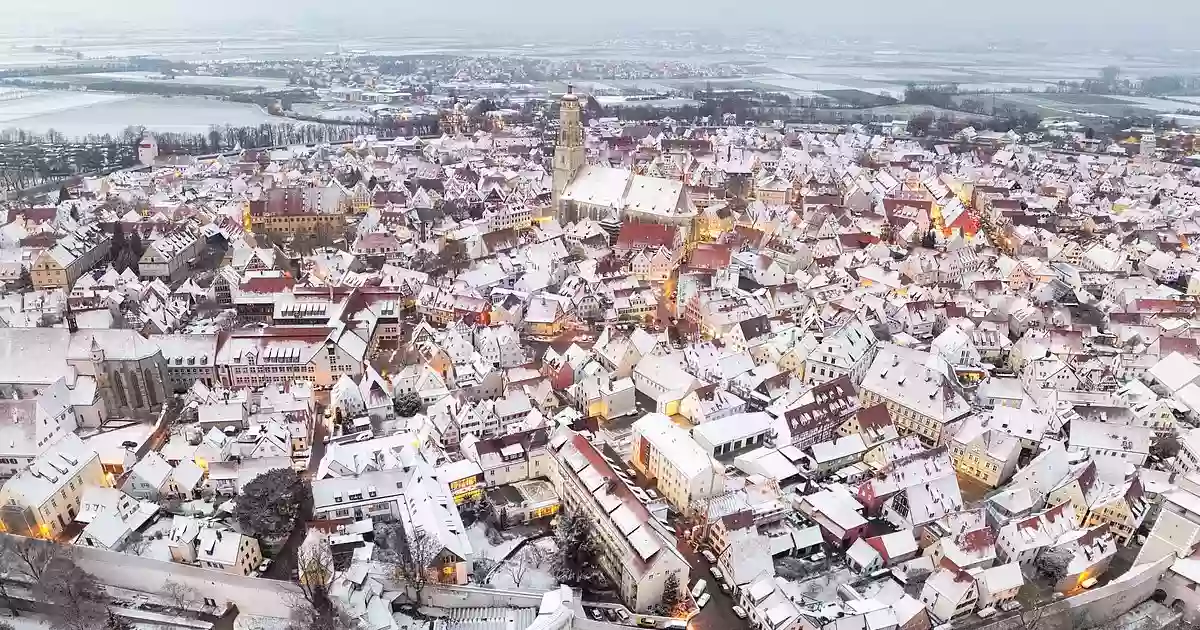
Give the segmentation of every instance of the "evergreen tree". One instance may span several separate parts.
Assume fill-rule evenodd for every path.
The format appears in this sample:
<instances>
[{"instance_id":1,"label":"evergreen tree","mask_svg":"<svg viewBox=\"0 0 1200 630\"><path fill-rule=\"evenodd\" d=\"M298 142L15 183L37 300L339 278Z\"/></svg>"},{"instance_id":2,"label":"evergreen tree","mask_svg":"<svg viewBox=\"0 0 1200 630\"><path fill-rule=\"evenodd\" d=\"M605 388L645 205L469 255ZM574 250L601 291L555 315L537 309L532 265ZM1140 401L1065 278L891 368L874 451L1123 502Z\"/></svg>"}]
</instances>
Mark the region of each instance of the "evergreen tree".
<instances>
[{"instance_id":1,"label":"evergreen tree","mask_svg":"<svg viewBox=\"0 0 1200 630\"><path fill-rule=\"evenodd\" d=\"M672 572L667 577L664 583L664 588L661 602L663 607L667 609L668 613L674 609L680 603L680 581L677 573Z\"/></svg>"},{"instance_id":2,"label":"evergreen tree","mask_svg":"<svg viewBox=\"0 0 1200 630\"><path fill-rule=\"evenodd\" d=\"M933 230L931 230L926 233L922 239L922 247L929 249L934 249L936 246L936 237Z\"/></svg>"},{"instance_id":3,"label":"evergreen tree","mask_svg":"<svg viewBox=\"0 0 1200 630\"><path fill-rule=\"evenodd\" d=\"M126 239L122 222L119 219L114 225L110 255L115 260L120 253L126 248Z\"/></svg>"},{"instance_id":4,"label":"evergreen tree","mask_svg":"<svg viewBox=\"0 0 1200 630\"><path fill-rule=\"evenodd\" d=\"M556 540L559 554L554 560L552 574L559 583L581 588L596 590L605 585L607 581L598 564L599 550L595 539L591 534L587 519L584 515L578 512L564 510L559 514L556 535Z\"/></svg>"},{"instance_id":5,"label":"evergreen tree","mask_svg":"<svg viewBox=\"0 0 1200 630\"><path fill-rule=\"evenodd\" d=\"M140 236L139 232L135 230L130 236L128 240L128 246L136 259L140 260L140 258L144 253L145 249Z\"/></svg>"}]
</instances>

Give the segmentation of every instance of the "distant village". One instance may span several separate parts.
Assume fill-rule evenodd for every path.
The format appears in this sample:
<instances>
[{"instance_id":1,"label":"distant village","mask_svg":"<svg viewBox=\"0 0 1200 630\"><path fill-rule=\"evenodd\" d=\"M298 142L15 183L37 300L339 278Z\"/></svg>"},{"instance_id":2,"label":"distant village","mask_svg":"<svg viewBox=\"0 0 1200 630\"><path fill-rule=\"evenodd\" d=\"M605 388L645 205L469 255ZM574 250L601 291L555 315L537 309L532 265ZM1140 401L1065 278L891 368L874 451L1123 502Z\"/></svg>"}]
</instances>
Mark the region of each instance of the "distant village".
<instances>
[{"instance_id":1,"label":"distant village","mask_svg":"<svg viewBox=\"0 0 1200 630\"><path fill-rule=\"evenodd\" d=\"M74 630L157 627L259 630L657 629L855 630L1171 628L1200 621L1200 263L1190 244L1200 237L1200 169L1189 165L1190 133L1135 127L1103 140L1075 123L1045 120L1037 132L975 130L913 137L907 121L833 125L631 122L587 114L588 97L568 86L549 122L490 124L458 103L439 110L440 136L232 150L205 156L162 153L153 134L137 143L138 166L74 180L35 203L9 204L0 239L0 617Z\"/></svg>"}]
</instances>

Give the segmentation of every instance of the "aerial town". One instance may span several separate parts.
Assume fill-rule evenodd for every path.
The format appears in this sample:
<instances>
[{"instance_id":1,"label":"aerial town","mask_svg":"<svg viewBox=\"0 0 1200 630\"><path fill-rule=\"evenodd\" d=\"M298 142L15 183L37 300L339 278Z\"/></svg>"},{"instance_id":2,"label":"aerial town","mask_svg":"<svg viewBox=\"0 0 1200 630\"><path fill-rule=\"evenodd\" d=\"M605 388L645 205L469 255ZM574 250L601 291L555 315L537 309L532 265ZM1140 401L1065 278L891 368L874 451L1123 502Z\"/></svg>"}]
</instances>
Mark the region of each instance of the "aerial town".
<instances>
[{"instance_id":1,"label":"aerial town","mask_svg":"<svg viewBox=\"0 0 1200 630\"><path fill-rule=\"evenodd\" d=\"M4 208L0 254L0 628L288 630L855 630L1173 628L1200 622L1200 256L1200 169L1172 156L1195 139L1188 131L1133 127L1105 137L1063 119L1008 132L961 126L949 134L896 122L749 124L730 114L704 123L596 116L589 94L567 86L530 125L455 99L437 110L437 132L191 154L165 151L152 133L137 140L135 167L72 178Z\"/></svg>"}]
</instances>

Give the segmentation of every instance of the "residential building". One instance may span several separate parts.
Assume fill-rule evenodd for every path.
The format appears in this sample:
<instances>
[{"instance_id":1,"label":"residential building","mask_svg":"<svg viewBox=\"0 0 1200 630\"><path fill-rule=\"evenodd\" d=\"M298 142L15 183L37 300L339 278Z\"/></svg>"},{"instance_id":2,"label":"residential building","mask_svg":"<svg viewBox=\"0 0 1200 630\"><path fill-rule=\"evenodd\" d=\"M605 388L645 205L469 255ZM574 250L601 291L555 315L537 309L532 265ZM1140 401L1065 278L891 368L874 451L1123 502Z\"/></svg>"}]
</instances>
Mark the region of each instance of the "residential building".
<instances>
[{"instance_id":1,"label":"residential building","mask_svg":"<svg viewBox=\"0 0 1200 630\"><path fill-rule=\"evenodd\" d=\"M1017 470L1019 456L1021 452L1021 444L1018 439L1003 431L986 427L982 422L972 422L973 418L965 421L951 440L949 446L953 462L957 471L993 488L998 487L1007 482Z\"/></svg>"},{"instance_id":2,"label":"residential building","mask_svg":"<svg viewBox=\"0 0 1200 630\"><path fill-rule=\"evenodd\" d=\"M112 243L111 236L93 225L78 230L59 239L53 246L43 250L30 266L30 275L34 289L63 288L69 289L87 271L93 268L109 255Z\"/></svg>"},{"instance_id":3,"label":"residential building","mask_svg":"<svg viewBox=\"0 0 1200 630\"><path fill-rule=\"evenodd\" d=\"M878 341L873 331L859 317L853 317L847 324L826 336L821 342L807 357L804 370L805 382L812 384L822 383L847 374L855 386L862 382L863 378L875 357Z\"/></svg>"},{"instance_id":4,"label":"residential building","mask_svg":"<svg viewBox=\"0 0 1200 630\"><path fill-rule=\"evenodd\" d=\"M591 442L581 435L567 429L559 429L550 439L552 463L550 478L563 503L564 509L580 511L592 525L591 531L602 551L599 563L626 604L636 612L645 611L662 600L667 575L674 574L680 584L687 583L689 564L676 548L674 537L648 510Z\"/></svg>"},{"instance_id":5,"label":"residential building","mask_svg":"<svg viewBox=\"0 0 1200 630\"><path fill-rule=\"evenodd\" d=\"M734 414L709 421L694 427L691 431L691 436L703 451L712 457L721 458L750 449L761 447L774 438L773 419L765 412L751 412Z\"/></svg>"},{"instance_id":6,"label":"residential building","mask_svg":"<svg viewBox=\"0 0 1200 630\"><path fill-rule=\"evenodd\" d=\"M196 257L204 250L205 242L199 234L186 227L153 240L145 249L139 261L137 270L140 277L148 279L160 278L167 282L173 283L183 278L193 266Z\"/></svg>"},{"instance_id":7,"label":"residential building","mask_svg":"<svg viewBox=\"0 0 1200 630\"><path fill-rule=\"evenodd\" d=\"M929 446L944 444L951 438L944 432L947 425L970 413L970 406L942 375L901 355L899 348L889 347L880 350L862 380L860 395L863 405L882 403L886 405L896 425L903 434L915 434Z\"/></svg>"},{"instance_id":8,"label":"residential building","mask_svg":"<svg viewBox=\"0 0 1200 630\"><path fill-rule=\"evenodd\" d=\"M647 476L668 501L681 513L690 510L694 503L724 493L724 467L716 461L711 453L689 435L687 430L679 426L666 416L658 413L650 413L633 423L633 452L631 461L635 469Z\"/></svg>"},{"instance_id":9,"label":"residential building","mask_svg":"<svg viewBox=\"0 0 1200 630\"><path fill-rule=\"evenodd\" d=\"M942 563L926 581L921 591L920 599L926 606L934 618L943 623L964 617L974 612L979 600L979 591L976 578L947 559L943 559Z\"/></svg>"},{"instance_id":10,"label":"residential building","mask_svg":"<svg viewBox=\"0 0 1200 630\"><path fill-rule=\"evenodd\" d=\"M66 434L51 444L28 467L6 481L0 489L0 517L5 531L43 538L56 538L71 525L80 511L81 498L87 486L111 487L111 482L103 471L98 454L74 434Z\"/></svg>"},{"instance_id":11,"label":"residential building","mask_svg":"<svg viewBox=\"0 0 1200 630\"><path fill-rule=\"evenodd\" d=\"M171 393L182 393L191 388L194 383L200 382L211 389L218 381L216 358L219 336L215 334L170 334L168 335L151 335L150 340L158 345L163 355L166 375L166 385Z\"/></svg>"}]
</instances>

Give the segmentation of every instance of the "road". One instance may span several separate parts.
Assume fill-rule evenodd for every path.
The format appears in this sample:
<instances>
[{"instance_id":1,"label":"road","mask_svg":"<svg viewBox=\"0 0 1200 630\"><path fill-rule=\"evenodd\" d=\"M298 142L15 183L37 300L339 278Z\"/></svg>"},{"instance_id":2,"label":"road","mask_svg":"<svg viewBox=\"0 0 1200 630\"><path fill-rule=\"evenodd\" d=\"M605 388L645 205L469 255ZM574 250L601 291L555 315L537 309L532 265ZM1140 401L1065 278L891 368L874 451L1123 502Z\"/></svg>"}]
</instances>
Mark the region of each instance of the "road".
<instances>
[{"instance_id":1,"label":"road","mask_svg":"<svg viewBox=\"0 0 1200 630\"><path fill-rule=\"evenodd\" d=\"M312 502L310 497L301 508L301 512L287 540L275 556L271 565L262 577L271 579L290 580L295 563L295 551L303 541L307 530L307 524L312 515ZM315 420L315 427L311 442L310 455L306 470L301 474L310 484L327 449L325 442L326 428L322 417L319 413Z\"/></svg>"},{"instance_id":2,"label":"road","mask_svg":"<svg viewBox=\"0 0 1200 630\"><path fill-rule=\"evenodd\" d=\"M676 546L692 566L687 589L692 587L698 579L704 579L707 584L705 592L711 594L711 599L707 604L689 623L689 630L741 630L750 628L748 622L738 618L731 609L736 603L729 594L722 591L710 571L710 564L684 541L679 539Z\"/></svg>"}]
</instances>

